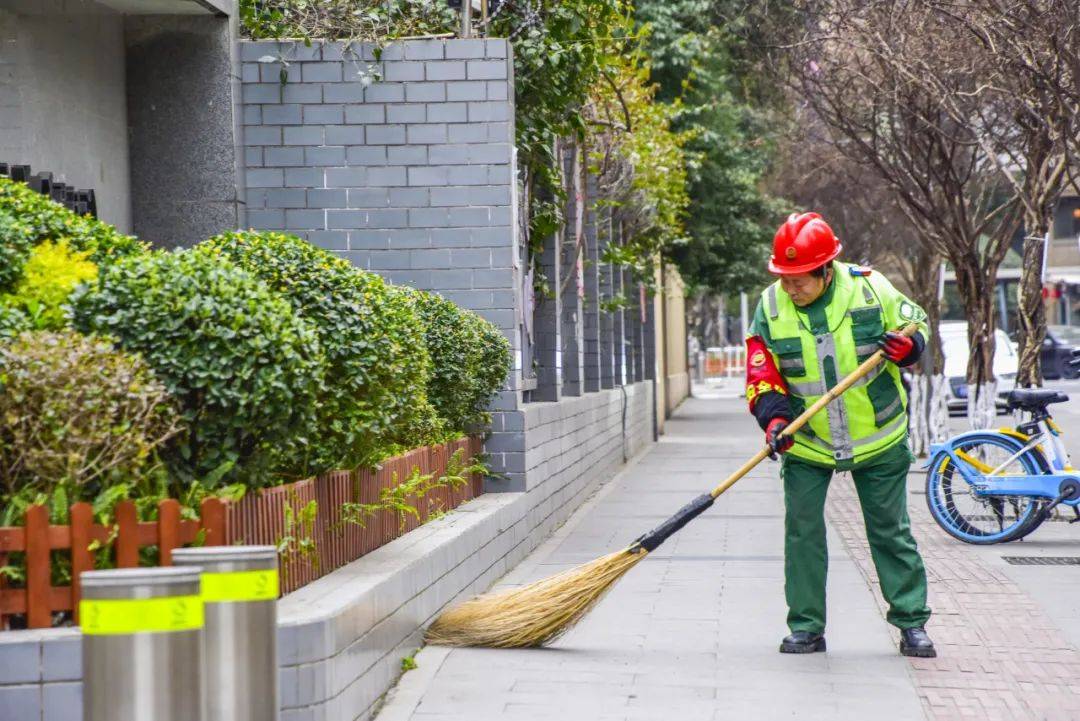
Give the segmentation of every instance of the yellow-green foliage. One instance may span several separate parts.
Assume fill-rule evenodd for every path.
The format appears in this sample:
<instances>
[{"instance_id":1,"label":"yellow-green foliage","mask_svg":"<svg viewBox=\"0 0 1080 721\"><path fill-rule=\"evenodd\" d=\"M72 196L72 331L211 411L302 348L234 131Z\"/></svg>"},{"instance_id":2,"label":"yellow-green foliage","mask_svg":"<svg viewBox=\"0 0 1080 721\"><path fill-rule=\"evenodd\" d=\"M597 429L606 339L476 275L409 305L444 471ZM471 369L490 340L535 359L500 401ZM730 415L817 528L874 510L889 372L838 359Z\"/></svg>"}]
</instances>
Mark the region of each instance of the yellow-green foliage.
<instances>
[{"instance_id":1,"label":"yellow-green foliage","mask_svg":"<svg viewBox=\"0 0 1080 721\"><path fill-rule=\"evenodd\" d=\"M694 131L675 131L671 125L681 107L678 101L668 104L655 101L656 87L649 83L649 65L636 55L631 53L614 63L607 80L595 85L591 108L599 119L615 129L591 158L593 164L602 165L605 161L604 152L610 151L625 164L630 176L629 187L615 188L625 194L620 199L636 221L632 230L651 239L655 251L681 240L684 234L683 220L689 204L687 166L689 158L684 146L694 136Z\"/></svg>"},{"instance_id":2,"label":"yellow-green foliage","mask_svg":"<svg viewBox=\"0 0 1080 721\"><path fill-rule=\"evenodd\" d=\"M91 260L100 265L110 265L119 259L146 252L148 244L133 237L121 234L112 226L88 215L81 216L32 189L25 183L0 176L0 218L10 217L16 221L20 243L27 237L34 244L47 240L67 239L75 250L92 252ZM11 240L6 228L0 222L0 229L6 230L0 237L0 258Z\"/></svg>"},{"instance_id":3,"label":"yellow-green foliage","mask_svg":"<svg viewBox=\"0 0 1080 721\"><path fill-rule=\"evenodd\" d=\"M66 325L66 303L72 291L81 283L95 281L98 271L97 265L88 259L92 252L73 250L65 239L55 242L46 240L32 250L24 266L22 275L11 293L3 296L2 301L8 306L22 310L28 317L32 326L37 329L48 330L60 329Z\"/></svg>"},{"instance_id":4,"label":"yellow-green foliage","mask_svg":"<svg viewBox=\"0 0 1080 721\"><path fill-rule=\"evenodd\" d=\"M612 60L601 82L595 84L586 114L594 128L589 141L589 162L591 170L597 174L606 203L619 208L626 240L622 245L608 244L602 261L618 264L632 271L636 280L651 284L654 264L657 258L686 242L684 223L690 200L688 189L688 168L697 158L685 148L697 131L680 131L672 127L681 108L681 102L665 103L655 100L656 87L649 82L650 66L639 52L630 52Z\"/></svg>"}]
</instances>

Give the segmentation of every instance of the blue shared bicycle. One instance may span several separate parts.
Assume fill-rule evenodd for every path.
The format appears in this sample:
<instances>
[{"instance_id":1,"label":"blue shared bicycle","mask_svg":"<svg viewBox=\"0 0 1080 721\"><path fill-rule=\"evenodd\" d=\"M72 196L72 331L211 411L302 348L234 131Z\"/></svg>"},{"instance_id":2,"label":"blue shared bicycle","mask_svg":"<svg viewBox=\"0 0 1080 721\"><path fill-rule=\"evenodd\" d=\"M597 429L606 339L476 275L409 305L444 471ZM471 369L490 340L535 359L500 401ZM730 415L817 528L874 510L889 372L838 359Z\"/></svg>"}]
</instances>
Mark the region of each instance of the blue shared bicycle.
<instances>
[{"instance_id":1,"label":"blue shared bicycle","mask_svg":"<svg viewBox=\"0 0 1080 721\"><path fill-rule=\"evenodd\" d=\"M1018 390L1006 394L1009 409L1029 413L1031 419L1013 428L968 432L931 447L930 460L927 465L926 497L930 512L944 530L959 540L974 544L1002 543L1017 540L1029 534L1045 521L1060 503L1072 507L1075 517L1070 522L1080 521L1080 470L1073 468L1061 438L1062 432L1047 409L1049 405L1068 401L1068 396L1061 392L1040 389Z\"/></svg>"}]
</instances>

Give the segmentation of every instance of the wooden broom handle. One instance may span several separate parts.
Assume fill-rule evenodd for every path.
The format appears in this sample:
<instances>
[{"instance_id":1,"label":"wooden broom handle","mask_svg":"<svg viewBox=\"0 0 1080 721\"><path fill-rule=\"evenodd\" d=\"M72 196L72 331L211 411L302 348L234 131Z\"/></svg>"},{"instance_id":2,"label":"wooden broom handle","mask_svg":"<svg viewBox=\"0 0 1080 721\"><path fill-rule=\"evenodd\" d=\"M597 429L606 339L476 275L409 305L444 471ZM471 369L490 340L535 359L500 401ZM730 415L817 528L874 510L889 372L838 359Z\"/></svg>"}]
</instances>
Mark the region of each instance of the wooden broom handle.
<instances>
[{"instance_id":1,"label":"wooden broom handle","mask_svg":"<svg viewBox=\"0 0 1080 721\"><path fill-rule=\"evenodd\" d=\"M853 371L786 426L780 435L785 437L793 435L808 422L813 416L846 391L885 359L884 351L879 349ZM770 449L767 445L711 491L710 494L714 499L727 490L761 462L769 457ZM918 325L912 322L899 331L904 335L910 337L918 331Z\"/></svg>"}]
</instances>

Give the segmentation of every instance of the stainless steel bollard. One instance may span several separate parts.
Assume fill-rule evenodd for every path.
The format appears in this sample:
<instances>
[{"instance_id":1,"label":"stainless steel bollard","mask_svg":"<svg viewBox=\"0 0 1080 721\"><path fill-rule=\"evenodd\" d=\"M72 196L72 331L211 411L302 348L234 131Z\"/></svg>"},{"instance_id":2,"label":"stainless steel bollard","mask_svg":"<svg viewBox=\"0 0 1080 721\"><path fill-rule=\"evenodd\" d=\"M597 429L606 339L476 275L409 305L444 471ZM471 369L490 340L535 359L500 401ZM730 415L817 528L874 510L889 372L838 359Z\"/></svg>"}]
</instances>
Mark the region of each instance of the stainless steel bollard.
<instances>
[{"instance_id":1,"label":"stainless steel bollard","mask_svg":"<svg viewBox=\"0 0 1080 721\"><path fill-rule=\"evenodd\" d=\"M207 721L274 721L279 717L276 607L278 595L278 566L276 549L272 546L221 546L213 547L175 549L171 556L177 566L199 566L202 570L201 582L206 618L205 641L206 651Z\"/></svg>"},{"instance_id":2,"label":"stainless steel bollard","mask_svg":"<svg viewBox=\"0 0 1080 721\"><path fill-rule=\"evenodd\" d=\"M83 635L83 721L200 721L204 720L203 668L202 664L204 615L197 568L132 568L81 573L80 625Z\"/></svg>"}]
</instances>

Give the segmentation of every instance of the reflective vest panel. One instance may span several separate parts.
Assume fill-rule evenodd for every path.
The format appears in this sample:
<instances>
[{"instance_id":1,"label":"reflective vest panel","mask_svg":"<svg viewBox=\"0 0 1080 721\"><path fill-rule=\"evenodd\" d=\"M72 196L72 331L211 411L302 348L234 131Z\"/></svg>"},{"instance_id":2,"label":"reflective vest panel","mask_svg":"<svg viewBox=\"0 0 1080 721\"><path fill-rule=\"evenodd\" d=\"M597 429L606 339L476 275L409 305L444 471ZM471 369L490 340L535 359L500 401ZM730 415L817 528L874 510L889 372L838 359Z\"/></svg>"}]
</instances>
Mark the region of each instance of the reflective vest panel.
<instances>
[{"instance_id":1,"label":"reflective vest panel","mask_svg":"<svg viewBox=\"0 0 1080 721\"><path fill-rule=\"evenodd\" d=\"M846 264L834 262L833 299L825 311L829 331L816 335L810 331L805 315L801 314L777 281L763 292L762 301L770 336L769 345L789 389L792 414L797 415L827 392L878 349L877 341L886 330L882 302L883 293L897 293L890 284L876 282L877 275L852 276ZM819 464L835 465L837 461L852 460L856 463L893 445L907 434L906 397L896 364L885 362L878 366L843 395L817 414L796 435L796 443L788 453Z\"/></svg>"}]
</instances>

